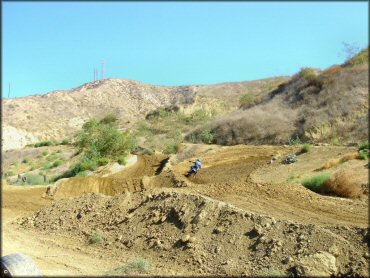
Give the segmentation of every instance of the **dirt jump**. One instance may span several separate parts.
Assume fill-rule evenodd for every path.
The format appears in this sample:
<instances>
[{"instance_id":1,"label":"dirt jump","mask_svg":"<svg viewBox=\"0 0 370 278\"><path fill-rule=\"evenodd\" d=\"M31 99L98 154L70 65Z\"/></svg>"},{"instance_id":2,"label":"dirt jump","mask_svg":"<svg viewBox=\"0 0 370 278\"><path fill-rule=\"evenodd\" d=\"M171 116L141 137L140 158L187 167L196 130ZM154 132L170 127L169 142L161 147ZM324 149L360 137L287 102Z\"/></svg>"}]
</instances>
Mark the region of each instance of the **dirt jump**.
<instances>
[{"instance_id":1,"label":"dirt jump","mask_svg":"<svg viewBox=\"0 0 370 278\"><path fill-rule=\"evenodd\" d=\"M324 147L316 147L311 153L300 156L298 162L291 165L284 165L274 158L298 151L296 146L247 146L243 145L230 147L189 145L185 150L171 157L164 155L140 156L137 163L119 172L106 177L95 176L61 180L47 190L46 187L17 188L3 185L3 254L22 252L33 258L44 275L113 275L140 274L140 272L128 272L126 266L135 257L150 262L151 268L145 273L153 275L225 275L268 276L299 275L308 276L353 275L368 276L369 243L368 220L368 200L366 196L358 199L349 199L317 194L294 182L287 182L291 176L311 174L326 161L351 150L347 147L338 147L326 152ZM342 167L359 169L359 179L367 184L368 174L364 161L349 161L330 170L335 171ZM188 178L184 176L193 160L199 157L203 160L203 167L195 177ZM101 240L94 245L90 240L98 235ZM312 159L320 153L320 159Z\"/></svg>"}]
</instances>

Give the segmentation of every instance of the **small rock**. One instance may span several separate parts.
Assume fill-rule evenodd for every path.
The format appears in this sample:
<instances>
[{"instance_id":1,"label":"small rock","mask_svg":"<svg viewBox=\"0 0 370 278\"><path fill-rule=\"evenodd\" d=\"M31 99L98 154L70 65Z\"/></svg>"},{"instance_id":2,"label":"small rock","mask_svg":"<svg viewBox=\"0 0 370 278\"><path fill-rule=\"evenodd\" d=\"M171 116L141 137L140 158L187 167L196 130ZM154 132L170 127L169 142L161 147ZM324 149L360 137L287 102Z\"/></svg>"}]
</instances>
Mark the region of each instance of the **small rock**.
<instances>
[{"instance_id":1,"label":"small rock","mask_svg":"<svg viewBox=\"0 0 370 278\"><path fill-rule=\"evenodd\" d=\"M333 246L329 248L329 254L330 252L333 256L338 257L340 255L340 251L338 247L335 245L333 245Z\"/></svg>"},{"instance_id":2,"label":"small rock","mask_svg":"<svg viewBox=\"0 0 370 278\"><path fill-rule=\"evenodd\" d=\"M300 261L296 264L295 269L298 276L329 276L337 274L336 259L333 255L327 252L319 252L312 255L306 256L300 259Z\"/></svg>"},{"instance_id":3,"label":"small rock","mask_svg":"<svg viewBox=\"0 0 370 278\"><path fill-rule=\"evenodd\" d=\"M221 246L218 246L214 248L214 253L219 253L221 250L222 249Z\"/></svg>"},{"instance_id":4,"label":"small rock","mask_svg":"<svg viewBox=\"0 0 370 278\"><path fill-rule=\"evenodd\" d=\"M224 228L222 227L216 227L213 231L213 233L218 234L222 233L224 230Z\"/></svg>"},{"instance_id":5,"label":"small rock","mask_svg":"<svg viewBox=\"0 0 370 278\"><path fill-rule=\"evenodd\" d=\"M196 240L196 238L194 237L190 237L188 240L189 243L194 243Z\"/></svg>"},{"instance_id":6,"label":"small rock","mask_svg":"<svg viewBox=\"0 0 370 278\"><path fill-rule=\"evenodd\" d=\"M289 264L295 261L294 260L292 257L288 257L282 261L284 264Z\"/></svg>"},{"instance_id":7,"label":"small rock","mask_svg":"<svg viewBox=\"0 0 370 278\"><path fill-rule=\"evenodd\" d=\"M181 240L181 241L185 243L189 242L190 236L191 235L186 235L182 237Z\"/></svg>"},{"instance_id":8,"label":"small rock","mask_svg":"<svg viewBox=\"0 0 370 278\"><path fill-rule=\"evenodd\" d=\"M258 236L260 236L264 234L263 232L263 228L261 226L257 225L255 225L254 229L251 231L253 232Z\"/></svg>"}]
</instances>

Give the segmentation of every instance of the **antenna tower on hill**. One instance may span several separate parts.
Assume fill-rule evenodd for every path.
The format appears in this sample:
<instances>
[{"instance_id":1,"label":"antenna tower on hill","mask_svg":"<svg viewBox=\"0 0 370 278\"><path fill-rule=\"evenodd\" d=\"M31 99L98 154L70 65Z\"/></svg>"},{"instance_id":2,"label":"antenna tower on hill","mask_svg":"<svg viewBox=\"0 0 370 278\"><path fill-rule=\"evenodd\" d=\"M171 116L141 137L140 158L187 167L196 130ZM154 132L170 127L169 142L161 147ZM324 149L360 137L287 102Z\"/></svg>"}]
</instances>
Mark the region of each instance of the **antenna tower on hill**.
<instances>
[{"instance_id":1,"label":"antenna tower on hill","mask_svg":"<svg viewBox=\"0 0 370 278\"><path fill-rule=\"evenodd\" d=\"M104 80L105 78L105 62L103 59L102 63L101 72L101 79Z\"/></svg>"}]
</instances>

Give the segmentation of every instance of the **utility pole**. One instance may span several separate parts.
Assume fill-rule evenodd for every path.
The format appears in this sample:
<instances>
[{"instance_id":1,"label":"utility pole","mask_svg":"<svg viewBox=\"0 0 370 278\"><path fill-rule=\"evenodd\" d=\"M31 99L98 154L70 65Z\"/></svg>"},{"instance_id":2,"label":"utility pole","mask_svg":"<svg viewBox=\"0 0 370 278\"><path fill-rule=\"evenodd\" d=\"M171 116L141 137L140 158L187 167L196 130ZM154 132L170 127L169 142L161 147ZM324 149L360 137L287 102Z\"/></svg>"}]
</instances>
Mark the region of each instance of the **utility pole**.
<instances>
[{"instance_id":1,"label":"utility pole","mask_svg":"<svg viewBox=\"0 0 370 278\"><path fill-rule=\"evenodd\" d=\"M8 98L10 98L11 84L9 81L8 94Z\"/></svg>"},{"instance_id":2,"label":"utility pole","mask_svg":"<svg viewBox=\"0 0 370 278\"><path fill-rule=\"evenodd\" d=\"M101 74L101 79L104 80L105 76L105 62L103 59L102 63Z\"/></svg>"}]
</instances>

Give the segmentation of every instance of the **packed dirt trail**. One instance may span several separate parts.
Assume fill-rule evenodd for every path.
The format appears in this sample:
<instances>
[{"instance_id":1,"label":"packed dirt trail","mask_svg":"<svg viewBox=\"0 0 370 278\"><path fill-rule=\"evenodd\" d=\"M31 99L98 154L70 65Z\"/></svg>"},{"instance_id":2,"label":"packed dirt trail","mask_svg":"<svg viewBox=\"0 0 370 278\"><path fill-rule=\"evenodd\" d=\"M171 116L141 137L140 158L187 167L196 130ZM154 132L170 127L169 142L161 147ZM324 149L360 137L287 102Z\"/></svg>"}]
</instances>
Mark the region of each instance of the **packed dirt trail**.
<instances>
[{"instance_id":1,"label":"packed dirt trail","mask_svg":"<svg viewBox=\"0 0 370 278\"><path fill-rule=\"evenodd\" d=\"M152 263L151 275L189 275L202 274L225 275L258 275L266 268L306 275L304 261L311 256L321 256L323 252L336 253L336 267L331 273L367 275L368 207L368 198L348 199L320 195L310 191L299 184L286 182L288 175L297 174L303 176L311 174L327 160L354 150L347 147L339 147L326 152L324 147L317 147L309 154L301 155L298 162L289 166L277 162L271 163L271 157L282 157L289 153L297 152L297 146L238 146L228 147L196 145L189 145L177 155L169 157L164 155L140 156L136 164L107 177L72 178L60 181L46 193L46 187L40 186L19 188L3 185L2 191L3 231L3 254L22 252L32 257L44 275L108 275L134 257L143 257ZM368 173L363 161L349 161L328 171L335 171L342 167L358 168L360 179L367 183ZM204 167L195 177L188 178L184 176L193 160L198 157L202 158ZM104 235L104 243L100 245L88 244L88 238L97 233ZM311 158L321 154L317 160Z\"/></svg>"},{"instance_id":2,"label":"packed dirt trail","mask_svg":"<svg viewBox=\"0 0 370 278\"><path fill-rule=\"evenodd\" d=\"M188 161L176 165L173 170L177 178L186 181L188 185L185 190L202 194L209 197L229 203L246 210L287 220L294 220L298 222L310 224L332 224L355 225L368 227L368 217L367 200L360 201L356 200L319 195L295 184L264 182L259 182L259 176L272 171L273 166L268 165L272 155L293 152L295 148L267 147L252 147L238 146L231 148L223 148L215 153L211 151L206 153L202 156L205 166L197 176L189 181L182 177L189 166ZM365 183L367 170L365 169L364 173ZM286 169L294 165L285 165ZM272 181L277 181L276 177L272 177Z\"/></svg>"}]
</instances>

